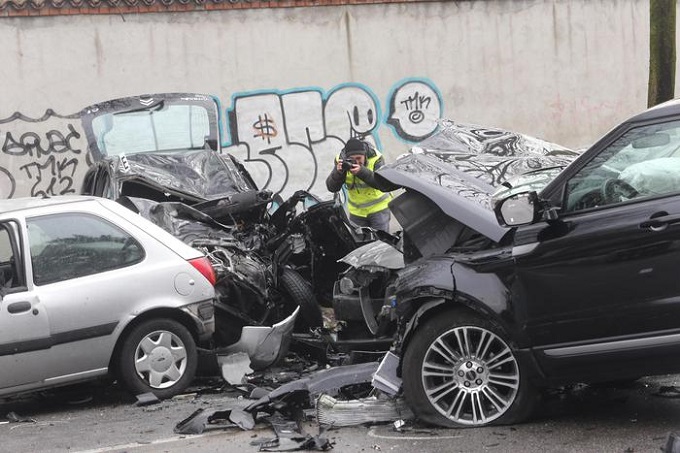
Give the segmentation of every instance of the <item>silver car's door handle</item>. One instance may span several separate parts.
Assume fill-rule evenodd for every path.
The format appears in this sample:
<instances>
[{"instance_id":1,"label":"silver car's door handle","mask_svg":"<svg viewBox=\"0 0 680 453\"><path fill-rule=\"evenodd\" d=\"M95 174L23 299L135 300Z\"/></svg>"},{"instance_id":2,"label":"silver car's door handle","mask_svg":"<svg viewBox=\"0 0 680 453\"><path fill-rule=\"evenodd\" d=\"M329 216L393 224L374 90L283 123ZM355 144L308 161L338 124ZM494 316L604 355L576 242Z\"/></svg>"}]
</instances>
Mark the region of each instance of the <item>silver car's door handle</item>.
<instances>
[{"instance_id":1,"label":"silver car's door handle","mask_svg":"<svg viewBox=\"0 0 680 453\"><path fill-rule=\"evenodd\" d=\"M11 314L16 314L25 312L30 310L32 306L30 302L26 301L20 301L22 302L18 302L10 303L7 307L7 311Z\"/></svg>"}]
</instances>

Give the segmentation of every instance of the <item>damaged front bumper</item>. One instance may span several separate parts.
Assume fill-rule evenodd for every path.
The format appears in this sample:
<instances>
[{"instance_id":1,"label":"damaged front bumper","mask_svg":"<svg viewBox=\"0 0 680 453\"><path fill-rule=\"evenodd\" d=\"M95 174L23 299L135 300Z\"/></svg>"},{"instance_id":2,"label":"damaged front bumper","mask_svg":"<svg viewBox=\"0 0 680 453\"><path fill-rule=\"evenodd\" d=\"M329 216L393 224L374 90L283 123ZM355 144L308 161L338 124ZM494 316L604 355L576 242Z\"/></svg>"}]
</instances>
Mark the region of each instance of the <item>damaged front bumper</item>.
<instances>
[{"instance_id":1,"label":"damaged front bumper","mask_svg":"<svg viewBox=\"0 0 680 453\"><path fill-rule=\"evenodd\" d=\"M216 352L220 355L227 355L242 352L247 353L251 361L251 367L256 370L263 369L277 362L279 359L287 354L289 345L296 319L301 307L297 307L291 315L270 327L266 326L243 326L240 339L235 343L226 347L221 348Z\"/></svg>"}]
</instances>

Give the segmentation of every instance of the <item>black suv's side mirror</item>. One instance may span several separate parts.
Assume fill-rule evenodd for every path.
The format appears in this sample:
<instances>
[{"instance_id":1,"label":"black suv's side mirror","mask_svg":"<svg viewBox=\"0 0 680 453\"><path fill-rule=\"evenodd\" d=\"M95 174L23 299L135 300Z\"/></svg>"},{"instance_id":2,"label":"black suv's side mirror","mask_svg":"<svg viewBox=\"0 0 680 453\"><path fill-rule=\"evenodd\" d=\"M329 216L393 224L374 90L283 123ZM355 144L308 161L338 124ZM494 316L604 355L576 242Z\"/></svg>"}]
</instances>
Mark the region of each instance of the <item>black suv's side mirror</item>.
<instances>
[{"instance_id":1,"label":"black suv's side mirror","mask_svg":"<svg viewBox=\"0 0 680 453\"><path fill-rule=\"evenodd\" d=\"M539 216L541 208L537 195L535 191L524 192L513 195L498 202L494 208L495 213L498 221L501 226L518 226L533 223Z\"/></svg>"}]
</instances>

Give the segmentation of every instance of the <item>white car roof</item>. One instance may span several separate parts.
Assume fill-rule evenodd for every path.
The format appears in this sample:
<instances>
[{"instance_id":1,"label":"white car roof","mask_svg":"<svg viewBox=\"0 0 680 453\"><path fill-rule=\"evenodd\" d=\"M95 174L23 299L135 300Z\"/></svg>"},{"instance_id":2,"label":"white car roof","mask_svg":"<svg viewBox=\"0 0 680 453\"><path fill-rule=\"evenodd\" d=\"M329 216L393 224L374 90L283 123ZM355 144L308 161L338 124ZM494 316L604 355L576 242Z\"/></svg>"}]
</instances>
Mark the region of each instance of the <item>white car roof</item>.
<instances>
[{"instance_id":1,"label":"white car roof","mask_svg":"<svg viewBox=\"0 0 680 453\"><path fill-rule=\"evenodd\" d=\"M15 211L69 203L74 203L88 201L96 198L92 196L68 195L45 198L29 197L6 199L0 199L0 213L6 213Z\"/></svg>"},{"instance_id":2,"label":"white car roof","mask_svg":"<svg viewBox=\"0 0 680 453\"><path fill-rule=\"evenodd\" d=\"M13 212L34 210L62 205L75 205L83 203L96 203L140 228L143 232L163 243L185 259L192 259L205 255L200 251L193 248L155 224L112 200L94 196L69 195L45 198L29 197L0 200L0 219Z\"/></svg>"}]
</instances>

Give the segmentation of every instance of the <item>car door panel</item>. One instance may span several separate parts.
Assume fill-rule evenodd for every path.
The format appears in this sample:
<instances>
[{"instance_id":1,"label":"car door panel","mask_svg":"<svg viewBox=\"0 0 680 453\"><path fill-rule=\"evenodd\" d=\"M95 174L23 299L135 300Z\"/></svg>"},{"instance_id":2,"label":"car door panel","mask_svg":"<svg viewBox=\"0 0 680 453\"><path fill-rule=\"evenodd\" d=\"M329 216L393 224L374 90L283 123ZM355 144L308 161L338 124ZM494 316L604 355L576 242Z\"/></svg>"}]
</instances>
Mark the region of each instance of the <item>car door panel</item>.
<instances>
[{"instance_id":1,"label":"car door panel","mask_svg":"<svg viewBox=\"0 0 680 453\"><path fill-rule=\"evenodd\" d=\"M46 377L46 368L40 365L38 358L42 351L49 349L52 344L48 314L43 304L39 300L35 293L22 291L5 295L0 303L0 388L5 388L27 383L39 381ZM12 307L21 307L21 310L13 310Z\"/></svg>"},{"instance_id":2,"label":"car door panel","mask_svg":"<svg viewBox=\"0 0 680 453\"><path fill-rule=\"evenodd\" d=\"M680 225L672 224L662 228L651 229L648 222L661 212L670 215L680 215L680 197L668 197L664 199L647 200L564 216L557 225L533 225L539 244L528 254L517 257L517 274L521 296L526 302L526 330L538 350L551 350L592 343L609 343L631 338L661 336L677 329L680 310ZM543 354L544 361L565 360L571 355ZM581 356L597 360L598 349L594 348ZM623 347L621 353L631 352L634 348ZM612 354L611 348L600 352Z\"/></svg>"}]
</instances>

